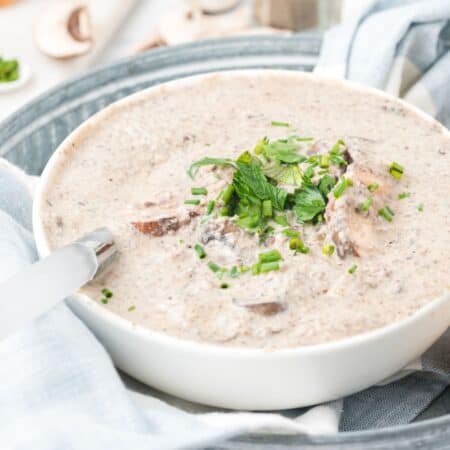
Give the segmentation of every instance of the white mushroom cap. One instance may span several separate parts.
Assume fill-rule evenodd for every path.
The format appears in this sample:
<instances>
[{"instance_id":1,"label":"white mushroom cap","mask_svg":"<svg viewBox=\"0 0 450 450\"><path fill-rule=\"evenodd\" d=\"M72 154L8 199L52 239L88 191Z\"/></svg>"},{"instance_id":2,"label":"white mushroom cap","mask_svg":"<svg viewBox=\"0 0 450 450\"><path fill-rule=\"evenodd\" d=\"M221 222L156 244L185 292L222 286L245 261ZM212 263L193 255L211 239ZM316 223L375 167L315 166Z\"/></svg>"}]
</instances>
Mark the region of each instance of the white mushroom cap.
<instances>
[{"instance_id":1,"label":"white mushroom cap","mask_svg":"<svg viewBox=\"0 0 450 450\"><path fill-rule=\"evenodd\" d=\"M248 9L242 7L225 14L215 15L210 15L204 14L200 8L186 5L185 6L171 9L166 12L161 18L159 24L159 34L162 40L169 45L184 43L206 38L230 34L235 31L245 29L250 26L250 14Z\"/></svg>"},{"instance_id":2,"label":"white mushroom cap","mask_svg":"<svg viewBox=\"0 0 450 450\"><path fill-rule=\"evenodd\" d=\"M39 49L45 54L51 57L59 59L71 58L77 56L87 53L92 47L92 31L87 7L81 4L62 2L56 4L52 4L51 8L38 17L35 25L34 34L35 41Z\"/></svg>"}]
</instances>

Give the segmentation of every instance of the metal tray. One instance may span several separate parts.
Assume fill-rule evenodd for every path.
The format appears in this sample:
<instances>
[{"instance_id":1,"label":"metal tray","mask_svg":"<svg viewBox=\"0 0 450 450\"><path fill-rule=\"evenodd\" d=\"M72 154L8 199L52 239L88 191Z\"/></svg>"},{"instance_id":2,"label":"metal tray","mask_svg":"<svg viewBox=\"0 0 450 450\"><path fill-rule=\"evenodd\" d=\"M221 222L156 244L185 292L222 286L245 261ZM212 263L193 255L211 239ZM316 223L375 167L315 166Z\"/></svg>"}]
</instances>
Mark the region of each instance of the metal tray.
<instances>
[{"instance_id":1,"label":"metal tray","mask_svg":"<svg viewBox=\"0 0 450 450\"><path fill-rule=\"evenodd\" d=\"M162 82L203 72L247 68L274 68L311 71L317 59L321 42L319 35L298 34L289 36L253 36L207 41L168 48L158 49L119 62L63 84L45 93L19 110L0 124L0 155L34 175L39 175L50 156L65 137L84 120L110 103L139 90ZM234 439L216 448L227 449L253 449L268 448L276 450L295 448L340 450L387 449L407 450L418 449L450 449L450 416L446 415L404 426L359 432L349 432L331 436L253 436ZM438 409L438 413L445 414L450 410L446 399Z\"/></svg>"}]
</instances>

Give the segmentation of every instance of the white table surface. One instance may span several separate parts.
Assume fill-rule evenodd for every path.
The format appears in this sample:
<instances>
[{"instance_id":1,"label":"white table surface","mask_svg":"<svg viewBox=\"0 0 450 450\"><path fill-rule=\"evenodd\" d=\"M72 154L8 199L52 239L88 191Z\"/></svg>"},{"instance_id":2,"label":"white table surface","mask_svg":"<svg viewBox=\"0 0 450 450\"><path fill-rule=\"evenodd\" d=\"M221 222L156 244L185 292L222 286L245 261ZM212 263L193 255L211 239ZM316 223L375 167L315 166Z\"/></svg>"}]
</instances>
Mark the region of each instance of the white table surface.
<instances>
[{"instance_id":1,"label":"white table surface","mask_svg":"<svg viewBox=\"0 0 450 450\"><path fill-rule=\"evenodd\" d=\"M47 57L38 50L33 40L33 28L36 16L44 9L50 6L54 0L17 0L16 4L0 9L0 55L6 57L13 57L25 62L31 71L31 78L25 86L14 91L6 93L0 93L0 121L33 98L59 83L92 69L132 54L137 44L151 36L161 12L168 8L176 7L183 0L139 0L125 19L106 47L92 55L68 61L58 61ZM63 2L71 0L55 0ZM134 0L120 0L125 2Z\"/></svg>"}]
</instances>

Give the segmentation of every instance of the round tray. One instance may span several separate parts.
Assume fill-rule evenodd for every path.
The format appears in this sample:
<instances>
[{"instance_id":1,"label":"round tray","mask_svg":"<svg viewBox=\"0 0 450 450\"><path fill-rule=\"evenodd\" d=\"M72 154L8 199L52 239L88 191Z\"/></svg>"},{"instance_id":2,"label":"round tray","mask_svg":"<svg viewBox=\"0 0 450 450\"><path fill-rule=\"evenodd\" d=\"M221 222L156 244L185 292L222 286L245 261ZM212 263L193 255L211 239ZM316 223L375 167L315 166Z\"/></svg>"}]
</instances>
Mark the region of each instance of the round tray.
<instances>
[{"instance_id":1,"label":"round tray","mask_svg":"<svg viewBox=\"0 0 450 450\"><path fill-rule=\"evenodd\" d=\"M311 71L317 59L321 41L318 35L299 34L287 36L251 36L207 41L174 47L158 49L126 59L61 85L40 96L19 110L0 124L0 155L34 175L39 175L51 155L63 139L84 120L110 103L141 89L170 80L210 71L250 68L274 68ZM251 436L236 438L214 448L229 449L258 449L262 448L279 449L299 448L304 449L355 450L372 449L433 450L450 449L450 416L444 416L409 425L359 432L350 432L329 436Z\"/></svg>"}]
</instances>

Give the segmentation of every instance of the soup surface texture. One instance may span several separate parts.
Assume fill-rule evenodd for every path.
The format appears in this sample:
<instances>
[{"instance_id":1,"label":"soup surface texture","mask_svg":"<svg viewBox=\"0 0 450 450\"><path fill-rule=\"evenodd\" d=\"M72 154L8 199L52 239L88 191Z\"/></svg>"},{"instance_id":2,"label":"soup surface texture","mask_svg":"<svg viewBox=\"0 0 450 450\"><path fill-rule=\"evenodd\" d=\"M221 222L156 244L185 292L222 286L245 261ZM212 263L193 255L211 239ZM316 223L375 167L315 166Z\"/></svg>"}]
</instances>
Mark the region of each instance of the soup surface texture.
<instances>
[{"instance_id":1,"label":"soup surface texture","mask_svg":"<svg viewBox=\"0 0 450 450\"><path fill-rule=\"evenodd\" d=\"M61 156L54 167L42 206L44 226L51 248L57 248L100 226L110 227L120 253L111 271L81 290L109 310L141 326L185 339L228 346L282 348L325 343L369 331L405 318L449 289L450 220L449 195L450 140L448 132L436 122L426 119L396 100L336 81L322 81L308 75L268 71L249 74L236 73L214 74L198 80L159 87L107 108L70 137L61 148Z\"/></svg>"}]
</instances>

